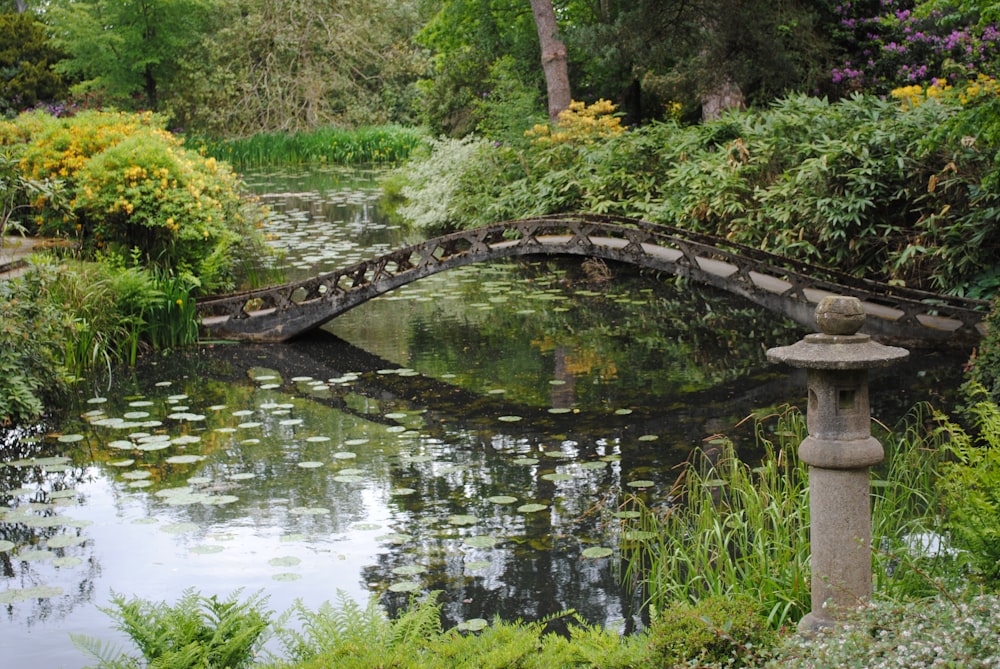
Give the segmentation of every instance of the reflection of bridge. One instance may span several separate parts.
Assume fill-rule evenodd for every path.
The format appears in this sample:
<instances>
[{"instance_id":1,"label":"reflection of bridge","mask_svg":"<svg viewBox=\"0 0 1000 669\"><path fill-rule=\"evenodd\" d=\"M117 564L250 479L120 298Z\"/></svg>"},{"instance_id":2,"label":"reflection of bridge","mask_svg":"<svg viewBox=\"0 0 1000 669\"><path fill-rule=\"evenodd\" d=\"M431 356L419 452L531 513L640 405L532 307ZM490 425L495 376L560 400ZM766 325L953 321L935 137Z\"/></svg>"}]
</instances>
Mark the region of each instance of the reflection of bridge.
<instances>
[{"instance_id":1,"label":"reflection of bridge","mask_svg":"<svg viewBox=\"0 0 1000 669\"><path fill-rule=\"evenodd\" d=\"M862 300L869 317L864 331L875 335L914 342L968 344L979 339L988 303L883 284L785 258L712 236L623 217L584 215L560 215L505 222L441 236L309 279L272 287L201 300L198 304L203 330L212 336L259 341L283 341L320 326L349 309L406 284L460 266L525 255L580 255L627 263L684 276L743 297L809 328L815 327L813 312L819 299L830 294L853 295Z\"/></svg>"}]
</instances>

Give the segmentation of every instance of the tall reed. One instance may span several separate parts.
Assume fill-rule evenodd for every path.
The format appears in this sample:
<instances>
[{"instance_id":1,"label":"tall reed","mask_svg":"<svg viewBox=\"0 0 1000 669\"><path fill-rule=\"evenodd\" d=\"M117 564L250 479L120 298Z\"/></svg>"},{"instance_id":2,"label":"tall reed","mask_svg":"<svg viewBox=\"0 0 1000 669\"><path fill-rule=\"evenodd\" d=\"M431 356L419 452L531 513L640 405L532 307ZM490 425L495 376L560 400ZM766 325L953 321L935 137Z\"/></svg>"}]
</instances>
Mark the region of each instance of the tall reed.
<instances>
[{"instance_id":1,"label":"tall reed","mask_svg":"<svg viewBox=\"0 0 1000 669\"><path fill-rule=\"evenodd\" d=\"M410 153L426 141L426 135L419 129L399 126L378 126L350 130L334 127L320 128L310 132L286 133L263 133L246 138L219 140L204 138L191 138L189 143L200 147L210 155L240 168L289 165L320 164L348 165L353 164L396 164L406 159Z\"/></svg>"},{"instance_id":2,"label":"tall reed","mask_svg":"<svg viewBox=\"0 0 1000 669\"><path fill-rule=\"evenodd\" d=\"M799 620L810 609L808 467L797 458L797 447L805 435L805 420L797 410L790 410L756 423L756 442L762 456L757 464L742 460L729 438L715 438L691 456L678 477L665 507L649 507L634 498L628 502L640 512L635 520L627 521L623 533L623 548L628 558L623 577L641 590L654 615L676 602L698 601L708 597L750 597L772 626L780 627ZM935 579L948 573L952 565L920 552L914 542L932 531L939 503L935 483L947 451L940 442L942 433L925 429L930 408L922 404L909 413L898 430L883 437L888 456L885 465L873 475L873 532L877 589L886 596L922 595L939 587Z\"/></svg>"}]
</instances>

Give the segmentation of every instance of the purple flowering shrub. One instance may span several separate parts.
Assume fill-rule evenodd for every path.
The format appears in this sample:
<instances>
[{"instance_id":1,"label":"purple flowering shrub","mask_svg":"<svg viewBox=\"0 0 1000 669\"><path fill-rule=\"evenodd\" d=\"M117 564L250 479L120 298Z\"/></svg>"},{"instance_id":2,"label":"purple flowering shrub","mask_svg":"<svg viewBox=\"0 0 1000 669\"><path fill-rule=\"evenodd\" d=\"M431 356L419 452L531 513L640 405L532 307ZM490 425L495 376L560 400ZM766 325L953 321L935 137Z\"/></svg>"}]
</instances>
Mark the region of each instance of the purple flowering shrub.
<instances>
[{"instance_id":1,"label":"purple flowering shrub","mask_svg":"<svg viewBox=\"0 0 1000 669\"><path fill-rule=\"evenodd\" d=\"M1000 75L1000 31L995 24L982 24L976 15L956 9L949 11L928 8L919 0L846 0L833 8L840 20L834 36L846 54L842 63L832 70L832 81L842 92L861 91L883 94L902 86L927 83L943 78L952 83L974 78L979 74Z\"/></svg>"}]
</instances>

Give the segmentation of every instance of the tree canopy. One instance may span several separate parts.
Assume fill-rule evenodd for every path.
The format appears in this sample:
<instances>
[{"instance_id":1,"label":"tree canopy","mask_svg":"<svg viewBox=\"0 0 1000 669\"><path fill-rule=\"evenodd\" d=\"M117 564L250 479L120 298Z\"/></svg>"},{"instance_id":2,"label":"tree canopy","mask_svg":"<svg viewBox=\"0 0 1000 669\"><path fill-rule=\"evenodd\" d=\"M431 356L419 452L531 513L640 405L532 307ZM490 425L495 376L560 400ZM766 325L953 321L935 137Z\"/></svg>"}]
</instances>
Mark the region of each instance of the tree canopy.
<instances>
[{"instance_id":1,"label":"tree canopy","mask_svg":"<svg viewBox=\"0 0 1000 669\"><path fill-rule=\"evenodd\" d=\"M166 114L172 126L218 135L247 135L262 131L292 131L326 125L352 126L383 122L422 123L435 132L459 136L475 131L491 136L515 136L543 117L550 92L544 64L564 61L567 75L560 86L581 101L612 100L631 124L669 117L693 121L726 105L763 105L791 91L839 98L860 90L884 94L899 86L998 74L1000 45L995 4L981 0L857 0L850 2L791 0L287 0L59 0L37 4L9 0L0 4L11 15L31 11L49 28L52 47L63 53L54 70L74 83L73 91L126 110L154 110ZM5 89L0 106L7 115L25 103ZM554 23L541 28L532 7L551 7ZM30 55L18 67L45 70L43 57ZM552 38L565 48L565 62L560 48L540 44ZM566 107L565 92L555 109Z\"/></svg>"}]
</instances>

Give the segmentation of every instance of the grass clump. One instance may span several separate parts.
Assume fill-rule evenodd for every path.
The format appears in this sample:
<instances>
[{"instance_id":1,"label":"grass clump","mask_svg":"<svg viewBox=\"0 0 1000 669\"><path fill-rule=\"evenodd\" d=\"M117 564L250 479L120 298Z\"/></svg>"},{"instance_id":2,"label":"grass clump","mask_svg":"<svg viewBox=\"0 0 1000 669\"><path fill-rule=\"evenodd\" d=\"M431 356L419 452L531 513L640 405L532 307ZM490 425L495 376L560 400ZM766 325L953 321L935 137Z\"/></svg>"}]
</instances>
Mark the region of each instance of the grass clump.
<instances>
[{"instance_id":1,"label":"grass clump","mask_svg":"<svg viewBox=\"0 0 1000 669\"><path fill-rule=\"evenodd\" d=\"M290 133L259 133L246 138L215 140L206 138L194 138L191 142L202 147L210 155L245 169L272 166L317 164L340 165L368 164L389 165L400 163L427 141L424 132L417 128L398 126L374 126L355 129L347 129L331 126L309 131Z\"/></svg>"},{"instance_id":2,"label":"grass clump","mask_svg":"<svg viewBox=\"0 0 1000 669\"><path fill-rule=\"evenodd\" d=\"M752 464L740 458L730 440L719 438L695 453L683 468L664 508L650 508L633 499L640 514L637 520L627 521L622 534L623 547L629 555L625 576L640 589L654 612L666 610L679 602L698 602L708 598L749 599L772 628L793 626L810 610L811 580L809 545L808 468L796 455L806 431L802 414L789 410L756 423L756 444L761 448L759 462ZM935 594L944 583L953 584L961 570L952 555L942 550L934 554L914 548L920 537L939 537L942 492L939 481L949 457L955 426L925 405L919 405L903 420L897 430L882 437L888 451L885 463L873 475L873 533L876 586L879 596L897 599Z\"/></svg>"}]
</instances>

